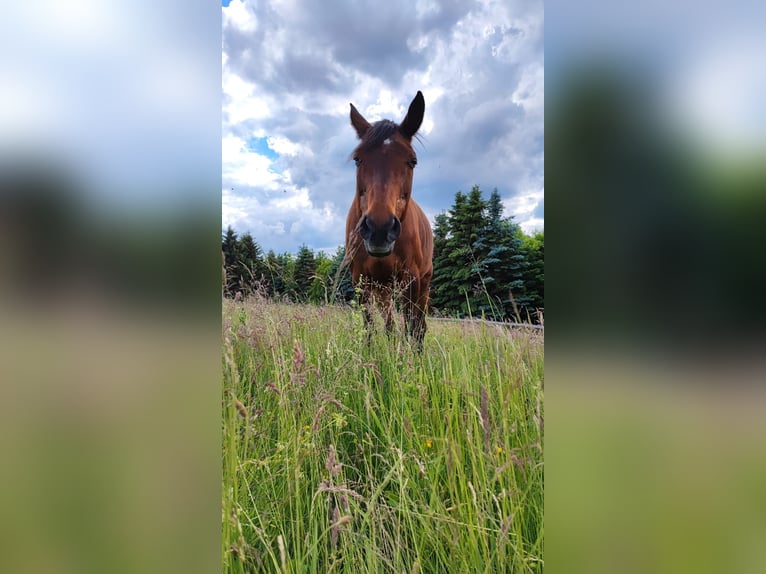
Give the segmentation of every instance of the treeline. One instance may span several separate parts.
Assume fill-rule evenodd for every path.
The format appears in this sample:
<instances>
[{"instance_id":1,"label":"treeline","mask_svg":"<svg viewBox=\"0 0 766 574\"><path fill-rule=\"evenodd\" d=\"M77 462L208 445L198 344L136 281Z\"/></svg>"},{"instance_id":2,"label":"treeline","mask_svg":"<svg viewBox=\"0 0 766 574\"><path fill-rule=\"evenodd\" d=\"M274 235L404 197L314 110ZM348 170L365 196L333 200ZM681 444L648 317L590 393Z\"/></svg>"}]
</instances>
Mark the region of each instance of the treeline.
<instances>
[{"instance_id":1,"label":"treeline","mask_svg":"<svg viewBox=\"0 0 766 574\"><path fill-rule=\"evenodd\" d=\"M228 297L241 297L254 294L291 301L326 303L353 299L354 290L348 269L343 264L345 249L341 245L331 257L320 251L315 253L305 245L301 246L297 254L286 253L276 254L272 249L265 254L249 232L239 237L230 226L222 237L224 295Z\"/></svg>"},{"instance_id":2,"label":"treeline","mask_svg":"<svg viewBox=\"0 0 766 574\"><path fill-rule=\"evenodd\" d=\"M496 188L487 200L478 186L474 186L469 194L458 192L450 210L439 214L434 221L434 275L431 286L431 312L447 316L470 316L504 320L541 321L544 304L544 232L538 232L528 237L510 217L504 217L501 199ZM329 303L352 300L354 289L347 267L343 264L345 249L340 246L332 256L321 252L315 253L304 244L295 255L288 253L276 254L271 249L266 255L249 232L240 236L229 226L222 238L224 294L229 297L245 296L256 293L268 297L315 303Z\"/></svg>"}]
</instances>

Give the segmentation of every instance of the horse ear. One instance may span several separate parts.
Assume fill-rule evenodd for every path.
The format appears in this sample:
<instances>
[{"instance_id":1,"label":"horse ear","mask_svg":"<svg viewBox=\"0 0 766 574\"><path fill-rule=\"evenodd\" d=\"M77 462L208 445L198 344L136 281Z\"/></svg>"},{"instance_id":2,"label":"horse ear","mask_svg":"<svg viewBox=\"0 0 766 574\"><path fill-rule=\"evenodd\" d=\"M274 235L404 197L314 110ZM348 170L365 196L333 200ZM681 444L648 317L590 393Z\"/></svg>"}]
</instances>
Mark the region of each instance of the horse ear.
<instances>
[{"instance_id":1,"label":"horse ear","mask_svg":"<svg viewBox=\"0 0 766 574\"><path fill-rule=\"evenodd\" d=\"M359 138L362 139L367 130L372 126L358 111L352 103L350 105L350 116L351 124L355 129Z\"/></svg>"},{"instance_id":2,"label":"horse ear","mask_svg":"<svg viewBox=\"0 0 766 574\"><path fill-rule=\"evenodd\" d=\"M409 140L413 137L420 127L424 116L425 106L424 98L421 92L419 90L410 105L407 114L401 123L399 129L402 134Z\"/></svg>"}]
</instances>

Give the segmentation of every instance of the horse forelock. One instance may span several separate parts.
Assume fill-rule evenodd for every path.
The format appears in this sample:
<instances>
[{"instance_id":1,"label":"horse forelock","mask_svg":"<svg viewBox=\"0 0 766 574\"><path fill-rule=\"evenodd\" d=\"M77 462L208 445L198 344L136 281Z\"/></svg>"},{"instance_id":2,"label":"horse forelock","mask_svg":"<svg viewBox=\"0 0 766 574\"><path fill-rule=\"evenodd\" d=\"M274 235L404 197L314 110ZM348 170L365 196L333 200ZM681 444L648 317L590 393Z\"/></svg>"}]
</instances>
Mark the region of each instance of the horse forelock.
<instances>
[{"instance_id":1,"label":"horse forelock","mask_svg":"<svg viewBox=\"0 0 766 574\"><path fill-rule=\"evenodd\" d=\"M398 131L399 125L389 120L381 120L374 123L367 131L361 141L357 149L360 150L369 150L382 146L385 140Z\"/></svg>"}]
</instances>

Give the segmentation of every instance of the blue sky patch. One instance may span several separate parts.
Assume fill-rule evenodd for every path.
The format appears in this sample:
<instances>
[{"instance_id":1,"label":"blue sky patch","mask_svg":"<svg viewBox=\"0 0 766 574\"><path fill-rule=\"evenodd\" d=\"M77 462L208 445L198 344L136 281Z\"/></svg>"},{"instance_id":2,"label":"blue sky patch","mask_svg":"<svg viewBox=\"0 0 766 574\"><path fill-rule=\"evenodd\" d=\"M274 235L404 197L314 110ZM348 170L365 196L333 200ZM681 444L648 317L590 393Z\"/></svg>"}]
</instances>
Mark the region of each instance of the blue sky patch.
<instances>
[{"instance_id":1,"label":"blue sky patch","mask_svg":"<svg viewBox=\"0 0 766 574\"><path fill-rule=\"evenodd\" d=\"M248 150L255 152L272 160L277 159L280 155L269 147L266 137L259 137L261 138L252 137L247 140L246 144Z\"/></svg>"}]
</instances>

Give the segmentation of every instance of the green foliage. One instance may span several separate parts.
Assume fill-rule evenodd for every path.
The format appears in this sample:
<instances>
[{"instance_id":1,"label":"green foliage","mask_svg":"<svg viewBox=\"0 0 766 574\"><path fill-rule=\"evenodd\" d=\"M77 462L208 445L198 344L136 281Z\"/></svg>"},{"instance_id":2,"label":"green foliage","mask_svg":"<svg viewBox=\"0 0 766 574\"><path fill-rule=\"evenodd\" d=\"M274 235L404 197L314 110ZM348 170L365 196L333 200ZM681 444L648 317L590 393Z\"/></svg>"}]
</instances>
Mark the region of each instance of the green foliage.
<instances>
[{"instance_id":1,"label":"green foliage","mask_svg":"<svg viewBox=\"0 0 766 574\"><path fill-rule=\"evenodd\" d=\"M522 251L527 262L527 267L524 272L524 278L523 280L525 292L528 298L528 307L536 311L544 307L544 232L540 231L531 236L524 236L522 239Z\"/></svg>"},{"instance_id":2,"label":"green foliage","mask_svg":"<svg viewBox=\"0 0 766 574\"><path fill-rule=\"evenodd\" d=\"M321 251L315 256L315 274L308 293L308 300L313 304L327 303L329 299L328 292L330 285L329 275L334 261Z\"/></svg>"},{"instance_id":3,"label":"green foliage","mask_svg":"<svg viewBox=\"0 0 766 574\"><path fill-rule=\"evenodd\" d=\"M287 299L294 299L299 295L297 289L297 284L295 280L295 275L296 261L292 254L288 253L277 254L277 270L281 278L282 289L279 293Z\"/></svg>"},{"instance_id":4,"label":"green foliage","mask_svg":"<svg viewBox=\"0 0 766 574\"><path fill-rule=\"evenodd\" d=\"M295 261L294 278L297 296L302 299L307 299L315 278L316 268L317 267L314 253L304 243L300 248Z\"/></svg>"},{"instance_id":5,"label":"green foliage","mask_svg":"<svg viewBox=\"0 0 766 574\"><path fill-rule=\"evenodd\" d=\"M268 295L273 296L284 291L285 283L284 284L283 274L276 255L273 250L269 250L265 259L266 277L267 291Z\"/></svg>"},{"instance_id":6,"label":"green foliage","mask_svg":"<svg viewBox=\"0 0 766 574\"><path fill-rule=\"evenodd\" d=\"M260 287L264 279L266 270L262 250L259 245L255 242L251 234L248 232L241 237L237 245L240 282L243 290L247 293L251 293Z\"/></svg>"},{"instance_id":7,"label":"green foliage","mask_svg":"<svg viewBox=\"0 0 766 574\"><path fill-rule=\"evenodd\" d=\"M224 271L224 291L227 296L232 296L236 290L238 275L235 273L238 267L237 263L239 255L237 248L238 238L236 233L229 225L222 239L222 247Z\"/></svg>"},{"instance_id":8,"label":"green foliage","mask_svg":"<svg viewBox=\"0 0 766 574\"><path fill-rule=\"evenodd\" d=\"M503 204L496 188L488 200L484 200L480 188L475 185L468 195L458 192L449 213L441 213L435 218L434 233L435 244L434 259L434 277L432 283L432 305L442 313L461 316L476 316L497 319L536 319L536 308L542 307L542 271L538 269L542 264L542 252L523 249L525 235L511 217L503 217ZM535 257L538 273L530 274L527 270L529 266L528 255ZM527 283L527 277L535 279Z\"/></svg>"},{"instance_id":9,"label":"green foliage","mask_svg":"<svg viewBox=\"0 0 766 574\"><path fill-rule=\"evenodd\" d=\"M224 293L228 296L234 296L238 293L248 295L266 286L268 268L263 256L262 250L249 232L238 237L235 231L229 226L222 238L222 248L224 271Z\"/></svg>"},{"instance_id":10,"label":"green foliage","mask_svg":"<svg viewBox=\"0 0 766 574\"><path fill-rule=\"evenodd\" d=\"M340 307L293 306L256 299L224 305L222 572L543 572L543 345L539 334L512 336L494 326L431 323L422 355L415 355L404 339L376 333L368 346L361 311Z\"/></svg>"},{"instance_id":11,"label":"green foliage","mask_svg":"<svg viewBox=\"0 0 766 574\"><path fill-rule=\"evenodd\" d=\"M256 293L277 299L307 302L318 304L339 301L348 301L353 298L354 291L348 266L344 264L345 248L341 245L332 257L322 252L314 253L307 245L302 245L297 255L286 253L277 254L271 249L264 257L262 249L249 232L239 237L230 226L222 236L222 248L224 271L224 295L234 299L239 292L241 297Z\"/></svg>"},{"instance_id":12,"label":"green foliage","mask_svg":"<svg viewBox=\"0 0 766 574\"><path fill-rule=\"evenodd\" d=\"M329 302L336 302L351 301L355 295L355 291L348 265L344 264L345 258L345 246L340 246L333 257L331 265L328 273L329 291L330 293Z\"/></svg>"}]
</instances>

